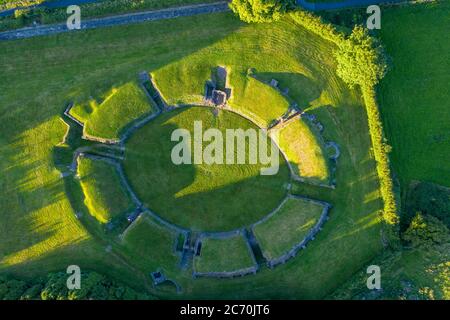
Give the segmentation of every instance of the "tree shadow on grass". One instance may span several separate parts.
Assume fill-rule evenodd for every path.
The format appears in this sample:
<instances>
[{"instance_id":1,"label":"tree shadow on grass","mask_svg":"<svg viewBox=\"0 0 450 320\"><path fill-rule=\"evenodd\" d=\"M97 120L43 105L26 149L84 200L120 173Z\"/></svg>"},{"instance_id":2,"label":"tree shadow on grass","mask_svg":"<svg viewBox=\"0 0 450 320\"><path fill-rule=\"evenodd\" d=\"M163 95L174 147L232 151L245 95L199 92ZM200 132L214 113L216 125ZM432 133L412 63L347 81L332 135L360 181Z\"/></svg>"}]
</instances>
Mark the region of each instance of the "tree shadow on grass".
<instances>
[{"instance_id":1,"label":"tree shadow on grass","mask_svg":"<svg viewBox=\"0 0 450 320\"><path fill-rule=\"evenodd\" d=\"M138 71L155 69L187 56L222 39L241 27L242 23L238 22L230 15L224 18L223 24L218 24L216 14L205 17L196 17L162 21L116 29L117 33L110 33L105 37L105 31L96 30L74 34L63 34L45 38L30 39L8 44L8 50L2 51L2 67L4 79L9 79L7 83L2 83L2 105L0 115L2 123L0 144L3 151L0 160L2 198L7 198L7 203L2 201L2 210L10 227L23 229L22 236L28 244L5 246L6 252L20 251L50 237L53 232L40 230L38 234L24 224L23 218L65 199L63 184L47 172L42 173L42 180L37 181L32 175L39 170L51 171L52 161L45 150L39 155L28 152L30 142L22 134L29 130L35 129L45 122L58 120L54 117L75 97L92 95L97 87L101 91L118 82L136 78ZM62 140L62 133L58 138L45 131L41 139L55 138L55 145ZM32 47L43 54L17 55L16 52L27 52ZM74 213L61 208L60 215L70 215ZM17 239L18 234L8 232L10 239ZM216 27L213 31L208 27L214 20ZM198 32L188 32L194 24ZM14 67L8 56L14 56ZM41 79L37 87L35 79Z\"/></svg>"},{"instance_id":2,"label":"tree shadow on grass","mask_svg":"<svg viewBox=\"0 0 450 320\"><path fill-rule=\"evenodd\" d=\"M192 164L173 164L171 157L173 147L180 142L171 140L171 134L180 127L169 120L180 114L187 109L179 109L161 116L156 126L143 127L137 136L132 136L127 144L125 171L130 184L140 199L148 207L163 218L182 227L205 231L227 231L245 226L255 222L269 213L277 207L286 194L286 186L289 181L289 175L287 166L280 154L280 165L278 174L271 176L262 176L259 171L260 166L240 165L202 165L198 167ZM210 124L214 127L219 118L205 118L203 130L207 130Z\"/></svg>"}]
</instances>

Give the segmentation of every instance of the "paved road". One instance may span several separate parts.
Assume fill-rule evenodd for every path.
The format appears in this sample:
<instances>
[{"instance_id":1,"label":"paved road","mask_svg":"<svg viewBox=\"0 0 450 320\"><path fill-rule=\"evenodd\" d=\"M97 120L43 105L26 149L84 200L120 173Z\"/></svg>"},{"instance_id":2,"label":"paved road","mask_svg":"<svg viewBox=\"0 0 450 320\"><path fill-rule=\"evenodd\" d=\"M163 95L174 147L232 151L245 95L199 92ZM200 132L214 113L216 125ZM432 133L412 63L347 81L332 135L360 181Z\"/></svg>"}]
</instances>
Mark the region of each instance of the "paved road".
<instances>
[{"instance_id":1,"label":"paved road","mask_svg":"<svg viewBox=\"0 0 450 320\"><path fill-rule=\"evenodd\" d=\"M81 24L81 29L89 29L136 23L180 17L190 16L217 12L221 12L229 10L227 1L222 1L218 3L194 5L153 11L149 11L108 17L82 21ZM45 35L55 34L65 32L78 32L75 30L69 30L65 22L60 24L48 25L18 29L9 31L0 32L0 40L10 40L26 38Z\"/></svg>"},{"instance_id":2,"label":"paved road","mask_svg":"<svg viewBox=\"0 0 450 320\"><path fill-rule=\"evenodd\" d=\"M229 10L226 0L216 3L195 5L152 11L147 11L136 13L113 16L82 21L81 25L81 29L89 29L119 25L138 23L146 21L150 21L202 14L217 12L221 12ZM25 28L2 32L0 32L0 40L11 40L60 33L69 31L65 23L48 25ZM405 0L344 0L339 2L323 3L311 3L304 0L297 0L298 5L308 10L312 11L337 9L349 7L366 6L373 4L396 3L407 1ZM99 0L59 0L54 2L44 2L37 6L58 7L63 7L72 4L78 4L95 2Z\"/></svg>"}]
</instances>

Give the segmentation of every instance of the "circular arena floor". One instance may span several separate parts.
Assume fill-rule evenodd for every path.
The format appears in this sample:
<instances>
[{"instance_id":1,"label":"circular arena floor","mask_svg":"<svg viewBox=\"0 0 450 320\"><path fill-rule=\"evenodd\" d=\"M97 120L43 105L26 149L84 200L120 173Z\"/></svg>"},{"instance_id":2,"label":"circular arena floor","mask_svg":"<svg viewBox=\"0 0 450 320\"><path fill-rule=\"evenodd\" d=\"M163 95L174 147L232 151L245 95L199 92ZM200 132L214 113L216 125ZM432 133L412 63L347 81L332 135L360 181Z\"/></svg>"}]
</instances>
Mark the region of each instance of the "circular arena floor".
<instances>
[{"instance_id":1,"label":"circular arena floor","mask_svg":"<svg viewBox=\"0 0 450 320\"><path fill-rule=\"evenodd\" d=\"M149 208L164 219L179 226L193 230L215 232L228 231L250 225L267 215L279 205L286 195L286 186L289 181L289 171L286 163L280 152L279 159L279 172L274 175L260 175L260 169L270 166L261 164L259 157L256 164L249 164L248 152L249 148L248 139L246 143L246 156L245 164L194 164L194 122L200 120L202 128L201 134L211 127L222 131L223 145L226 145L226 129L259 129L255 124L233 112L203 107L190 107L175 110L161 115L134 133L126 143L126 154L124 164L124 170L132 187L142 202ZM177 129L185 129L189 131L191 139L191 164L174 164L171 157L173 149L181 140L172 141L172 134ZM203 152L210 145L211 141L204 141L202 145ZM222 161L226 162L225 147ZM268 144L270 139L262 142Z\"/></svg>"}]
</instances>

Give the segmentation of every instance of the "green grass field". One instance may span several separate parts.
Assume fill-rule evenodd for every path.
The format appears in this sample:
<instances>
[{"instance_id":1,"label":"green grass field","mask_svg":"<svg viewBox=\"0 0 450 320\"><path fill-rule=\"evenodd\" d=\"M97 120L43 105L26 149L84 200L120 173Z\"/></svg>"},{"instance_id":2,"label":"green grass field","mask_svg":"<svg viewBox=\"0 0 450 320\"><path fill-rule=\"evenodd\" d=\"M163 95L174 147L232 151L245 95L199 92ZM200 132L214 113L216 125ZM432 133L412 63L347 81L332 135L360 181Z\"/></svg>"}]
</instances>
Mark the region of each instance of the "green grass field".
<instances>
[{"instance_id":1,"label":"green grass field","mask_svg":"<svg viewBox=\"0 0 450 320\"><path fill-rule=\"evenodd\" d=\"M203 129L218 128L225 135L225 129L242 129L257 128L254 124L239 116L228 111L220 111L217 117L212 113L212 109L203 107L194 107L177 110L163 115L135 133L126 144L126 152L125 171L131 184L142 201L152 210L173 223L196 230L211 231L226 231L252 224L275 208L286 194L285 184L289 181L287 167L280 154L279 161L280 165L279 174L271 176L260 176L261 163L249 164L247 159L245 164L187 164L177 165L173 163L171 158L172 150L179 141L170 142L173 130L180 128L189 130L192 134L191 148L192 162L194 153L193 140L194 121L201 121ZM224 152L223 163L227 160ZM208 145L204 143L203 150Z\"/></svg>"},{"instance_id":2,"label":"green grass field","mask_svg":"<svg viewBox=\"0 0 450 320\"><path fill-rule=\"evenodd\" d=\"M405 190L412 180L428 181L450 187L450 171L448 167L450 156L450 92L448 88L450 81L448 53L450 49L450 35L442 32L442 28L450 24L450 3L442 1L441 3L422 4L394 9L386 9L384 15L384 24L380 33L381 38L395 65L382 82L379 91L381 111L386 132L393 149L391 157L395 173L399 178Z\"/></svg>"},{"instance_id":3,"label":"green grass field","mask_svg":"<svg viewBox=\"0 0 450 320\"><path fill-rule=\"evenodd\" d=\"M200 256L194 258L195 270L198 272L230 272L254 266L254 262L251 256L251 253L245 239L241 234L227 239L220 239L206 238L202 240L202 247Z\"/></svg>"},{"instance_id":4,"label":"green grass field","mask_svg":"<svg viewBox=\"0 0 450 320\"><path fill-rule=\"evenodd\" d=\"M149 217L144 212L133 224L126 232L122 241L123 249L128 257L137 262L140 267L147 273L155 271L160 268L170 276L177 272L177 267L180 258L175 253L175 249L176 233L162 226L156 221Z\"/></svg>"},{"instance_id":5,"label":"green grass field","mask_svg":"<svg viewBox=\"0 0 450 320\"><path fill-rule=\"evenodd\" d=\"M3 75L0 79L0 152L0 201L2 208L0 212L0 272L23 277L34 277L65 268L75 262L83 269L92 269L123 281L137 288L145 288L163 298L174 298L173 294L158 292L151 288L148 275L137 260L129 259L115 246L111 253L104 250L109 242L76 219L64 183L54 165L53 150L63 139L66 129L59 117L68 102L84 101L108 92L113 86L135 80L138 73L145 69L153 73L171 64L183 65L185 60L201 63L205 61L211 66L224 65L243 71L254 68L261 74L285 74L307 80L288 83L292 97L309 97L315 100L313 111L325 126L324 134L327 140L337 141L342 148L337 171L337 189L330 190L295 183L292 189L300 194L327 201L333 204L330 220L311 245L294 259L277 268L277 272L262 270L255 275L224 281L205 279L193 280L189 271L180 271L177 279L183 288L182 298L321 298L334 290L382 250L380 238L381 224L378 212L381 208L375 164L371 152L365 110L358 91L349 89L335 74L336 65L332 55L333 45L300 27L288 17L274 24L244 25L229 13L223 13L72 33L0 43L0 69ZM317 96L310 93L319 90Z\"/></svg>"},{"instance_id":6,"label":"green grass field","mask_svg":"<svg viewBox=\"0 0 450 320\"><path fill-rule=\"evenodd\" d=\"M275 129L273 137L277 139L277 143L286 156L290 163L295 175L307 181L314 183L327 183L329 180L329 171L327 157L323 143L319 137L319 135L314 133L313 131L303 119L294 119L279 129Z\"/></svg>"},{"instance_id":7,"label":"green grass field","mask_svg":"<svg viewBox=\"0 0 450 320\"><path fill-rule=\"evenodd\" d=\"M90 99L89 101L75 105L71 110L71 114L79 120L84 122L84 133L86 136L103 138L104 139L119 140L122 132L125 127L134 120L138 119L146 115L156 112L157 107L153 105L144 92L135 82L130 82L111 90L106 97L103 98L100 104L94 99Z\"/></svg>"},{"instance_id":8,"label":"green grass field","mask_svg":"<svg viewBox=\"0 0 450 320\"><path fill-rule=\"evenodd\" d=\"M296 245L301 242L308 233L312 227L316 225L323 211L323 205L306 201L302 199L293 198L289 198L280 209L274 215L264 222L259 224L254 227L254 233L260 245L265 257L270 260L278 258L286 253Z\"/></svg>"},{"instance_id":9,"label":"green grass field","mask_svg":"<svg viewBox=\"0 0 450 320\"><path fill-rule=\"evenodd\" d=\"M236 72L231 74L231 86L234 90L230 104L232 108L244 114L254 120L260 127L267 128L272 121L280 117L288 111L289 103L280 93L270 86L261 82L250 76L244 76L244 71Z\"/></svg>"},{"instance_id":10,"label":"green grass field","mask_svg":"<svg viewBox=\"0 0 450 320\"><path fill-rule=\"evenodd\" d=\"M106 223L119 215L131 210L133 206L130 198L122 186L116 169L111 165L102 161L91 160L90 158L78 157L78 174L80 178L80 183L85 196L85 203L90 212L100 223Z\"/></svg>"}]
</instances>

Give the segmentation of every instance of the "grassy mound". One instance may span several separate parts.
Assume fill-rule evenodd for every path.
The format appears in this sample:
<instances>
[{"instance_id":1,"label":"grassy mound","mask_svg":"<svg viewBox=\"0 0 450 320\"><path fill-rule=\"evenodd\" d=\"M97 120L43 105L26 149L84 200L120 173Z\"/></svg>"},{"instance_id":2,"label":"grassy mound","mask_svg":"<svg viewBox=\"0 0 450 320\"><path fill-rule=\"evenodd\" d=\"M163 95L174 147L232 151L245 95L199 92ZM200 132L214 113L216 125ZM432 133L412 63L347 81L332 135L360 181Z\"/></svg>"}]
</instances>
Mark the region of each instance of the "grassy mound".
<instances>
[{"instance_id":1,"label":"grassy mound","mask_svg":"<svg viewBox=\"0 0 450 320\"><path fill-rule=\"evenodd\" d=\"M290 164L295 175L307 181L315 183L327 183L329 179L329 171L326 152L322 142L318 136L313 131L303 119L292 119L287 125L283 126L279 129L275 129L273 136L277 141L280 148L286 156Z\"/></svg>"},{"instance_id":2,"label":"grassy mound","mask_svg":"<svg viewBox=\"0 0 450 320\"><path fill-rule=\"evenodd\" d=\"M191 154L193 154L193 135L194 121L202 121L203 130L210 128L218 128L226 136L225 129L256 129L256 126L244 118L228 111L220 111L216 117L210 108L202 107L191 107L173 111L162 115L136 132L127 142L126 149L125 171L133 188L144 203L155 212L173 223L196 230L217 231L231 230L253 223L274 209L284 197L286 190L284 185L288 180L288 170L280 153L280 167L278 175L262 176L259 171L263 167L261 163L249 164L248 157L245 164L225 164L225 151L224 156L224 164L174 164L171 158L172 148L179 143L171 141L172 132L179 128L187 129L192 133ZM209 146L205 141L203 148Z\"/></svg>"},{"instance_id":3,"label":"grassy mound","mask_svg":"<svg viewBox=\"0 0 450 320\"><path fill-rule=\"evenodd\" d=\"M276 90L272 87L257 80L250 76L245 77L241 74L237 74L231 73L231 85L234 89L230 104L232 108L247 116L257 123L261 127L267 128L271 122L286 113L289 107L289 102Z\"/></svg>"},{"instance_id":4,"label":"grassy mound","mask_svg":"<svg viewBox=\"0 0 450 320\"><path fill-rule=\"evenodd\" d=\"M228 74L227 84L232 88L232 92L229 104L232 108L250 118L261 127L266 127L274 120L282 115L288 110L289 102L276 90L270 86L259 81L252 77L247 75L247 70L243 70L242 67L232 66L227 66ZM184 61L166 66L152 73L162 94L168 103L173 105L177 105L201 103L204 97L205 83L211 76L215 67L214 62L210 62L211 57L204 57L201 55L197 57L194 55Z\"/></svg>"},{"instance_id":5,"label":"grassy mound","mask_svg":"<svg viewBox=\"0 0 450 320\"><path fill-rule=\"evenodd\" d=\"M87 136L98 137L104 139L119 140L121 131L131 122L145 115L157 111L156 107L152 105L142 89L135 82L130 82L111 90L99 105L95 100L91 100L83 104L78 104L71 109L71 114L80 120L85 124L83 133Z\"/></svg>"},{"instance_id":6,"label":"grassy mound","mask_svg":"<svg viewBox=\"0 0 450 320\"><path fill-rule=\"evenodd\" d=\"M116 170L113 166L102 161L92 160L81 156L78 160L78 174L80 177L80 181L85 197L85 203L88 208L90 213L101 223L106 223L121 214L132 209L133 205L129 196L123 187L122 188L120 179Z\"/></svg>"},{"instance_id":7,"label":"grassy mound","mask_svg":"<svg viewBox=\"0 0 450 320\"><path fill-rule=\"evenodd\" d=\"M195 257L194 262L196 272L230 272L251 267L254 265L250 250L243 235L239 235L225 239L220 239L206 238L202 240L201 256Z\"/></svg>"},{"instance_id":8,"label":"grassy mound","mask_svg":"<svg viewBox=\"0 0 450 320\"><path fill-rule=\"evenodd\" d=\"M175 242L177 238L177 234L171 230L161 225L155 220L143 213L126 232L123 239L123 243L125 254L138 264L147 272L152 272L161 267L164 271L170 274L177 268L179 262L179 258L175 253Z\"/></svg>"},{"instance_id":9,"label":"grassy mound","mask_svg":"<svg viewBox=\"0 0 450 320\"><path fill-rule=\"evenodd\" d=\"M287 200L276 213L267 220L259 224L254 227L254 234L259 242L264 255L267 259L271 260L279 257L286 253L305 238L312 227L314 227L322 214L324 207L322 204L308 201L298 198L288 198Z\"/></svg>"}]
</instances>

